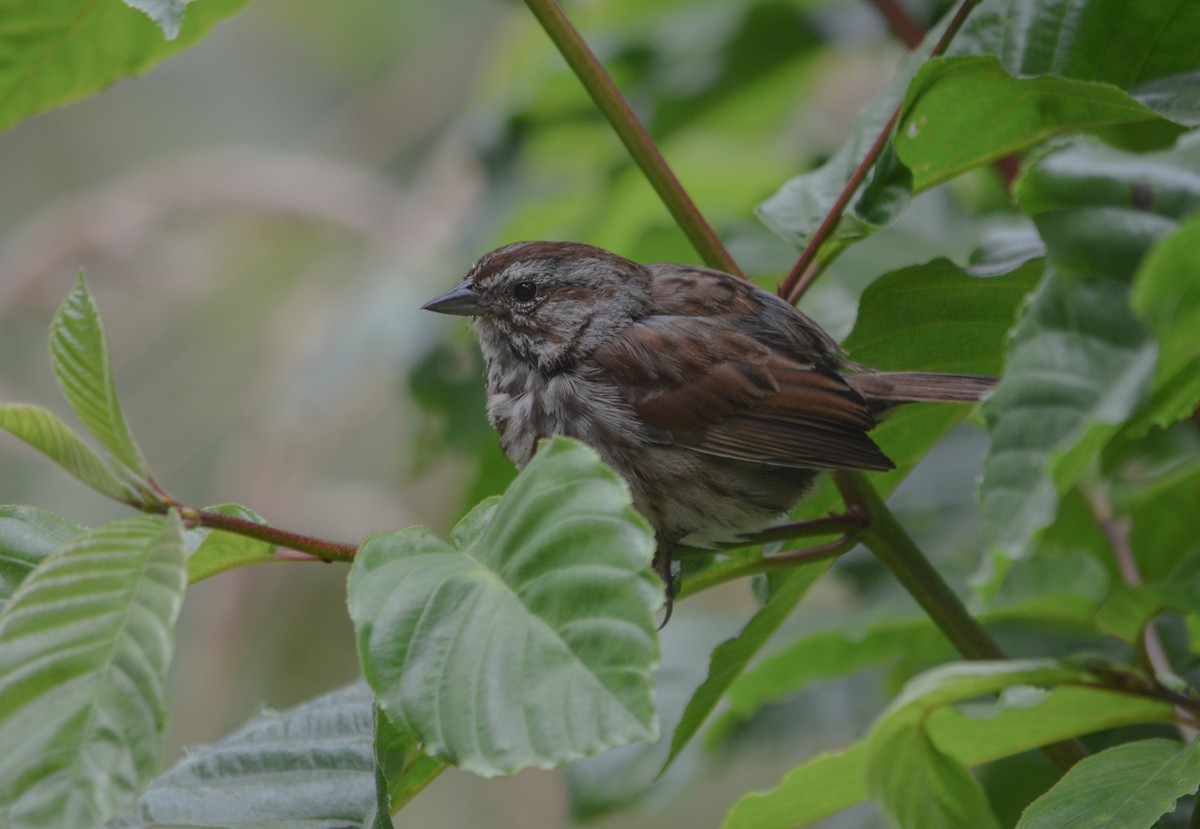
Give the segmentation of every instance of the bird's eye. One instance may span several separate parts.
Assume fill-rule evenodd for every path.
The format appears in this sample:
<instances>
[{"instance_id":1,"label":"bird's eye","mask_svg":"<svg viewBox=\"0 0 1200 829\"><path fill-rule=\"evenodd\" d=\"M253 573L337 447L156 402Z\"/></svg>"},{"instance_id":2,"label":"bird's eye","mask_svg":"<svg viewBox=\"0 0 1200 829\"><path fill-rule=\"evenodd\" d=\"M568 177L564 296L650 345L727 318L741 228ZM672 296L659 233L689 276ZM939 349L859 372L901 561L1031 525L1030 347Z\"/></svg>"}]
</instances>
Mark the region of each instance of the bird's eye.
<instances>
[{"instance_id":1,"label":"bird's eye","mask_svg":"<svg viewBox=\"0 0 1200 829\"><path fill-rule=\"evenodd\" d=\"M532 300L537 294L537 287L535 283L528 281L518 282L513 288L512 293L513 297L518 301L525 302Z\"/></svg>"}]
</instances>

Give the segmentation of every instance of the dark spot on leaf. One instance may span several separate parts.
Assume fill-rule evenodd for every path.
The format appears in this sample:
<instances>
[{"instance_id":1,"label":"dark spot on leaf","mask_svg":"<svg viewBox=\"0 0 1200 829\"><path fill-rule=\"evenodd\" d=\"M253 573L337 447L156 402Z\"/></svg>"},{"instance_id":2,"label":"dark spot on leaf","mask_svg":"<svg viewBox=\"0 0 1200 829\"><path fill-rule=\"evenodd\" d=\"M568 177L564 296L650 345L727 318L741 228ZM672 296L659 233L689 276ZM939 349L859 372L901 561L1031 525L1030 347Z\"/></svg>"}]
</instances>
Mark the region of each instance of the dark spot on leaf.
<instances>
[{"instance_id":1,"label":"dark spot on leaf","mask_svg":"<svg viewBox=\"0 0 1200 829\"><path fill-rule=\"evenodd\" d=\"M1142 183L1133 184L1131 191L1131 204L1134 209L1141 210L1149 210L1153 201L1153 191L1149 184Z\"/></svg>"}]
</instances>

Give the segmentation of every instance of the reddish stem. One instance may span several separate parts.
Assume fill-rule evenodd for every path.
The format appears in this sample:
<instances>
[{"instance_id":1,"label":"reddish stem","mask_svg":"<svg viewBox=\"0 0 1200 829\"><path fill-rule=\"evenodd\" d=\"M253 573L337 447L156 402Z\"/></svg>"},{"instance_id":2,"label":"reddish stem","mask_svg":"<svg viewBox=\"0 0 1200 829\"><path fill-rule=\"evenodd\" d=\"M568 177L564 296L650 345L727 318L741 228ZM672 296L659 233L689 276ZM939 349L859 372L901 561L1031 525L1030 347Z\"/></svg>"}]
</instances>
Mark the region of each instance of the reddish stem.
<instances>
[{"instance_id":1,"label":"reddish stem","mask_svg":"<svg viewBox=\"0 0 1200 829\"><path fill-rule=\"evenodd\" d=\"M815 259L821 247L834 230L841 218L846 206L885 147L897 122L903 105L903 100L895 109L866 155L854 170L838 198L815 232L810 236L796 263L778 290L778 294L793 304L797 301L821 272ZM979 0L963 0L950 23L929 56L933 57L943 54Z\"/></svg>"},{"instance_id":2,"label":"reddish stem","mask_svg":"<svg viewBox=\"0 0 1200 829\"><path fill-rule=\"evenodd\" d=\"M893 34L901 40L910 48L916 48L924 38L925 32L921 26L914 20L897 0L871 0L887 22Z\"/></svg>"},{"instance_id":3,"label":"reddish stem","mask_svg":"<svg viewBox=\"0 0 1200 829\"><path fill-rule=\"evenodd\" d=\"M1020 159L1018 155L1013 154L1002 157L994 162L993 167L1001 177L1007 191L1011 191L1012 185L1020 170Z\"/></svg>"},{"instance_id":4,"label":"reddish stem","mask_svg":"<svg viewBox=\"0 0 1200 829\"><path fill-rule=\"evenodd\" d=\"M301 534L208 510L180 507L181 516L186 520L193 521L202 526L233 533L312 555L326 561L352 561L357 551L357 545L340 543Z\"/></svg>"},{"instance_id":5,"label":"reddish stem","mask_svg":"<svg viewBox=\"0 0 1200 829\"><path fill-rule=\"evenodd\" d=\"M846 206L873 165L889 139L900 114L900 105L894 111L864 158L855 169L837 199L816 230L810 237L799 258L778 290L778 294L794 305L819 274L819 269L811 268L820 248L841 219Z\"/></svg>"}]
</instances>

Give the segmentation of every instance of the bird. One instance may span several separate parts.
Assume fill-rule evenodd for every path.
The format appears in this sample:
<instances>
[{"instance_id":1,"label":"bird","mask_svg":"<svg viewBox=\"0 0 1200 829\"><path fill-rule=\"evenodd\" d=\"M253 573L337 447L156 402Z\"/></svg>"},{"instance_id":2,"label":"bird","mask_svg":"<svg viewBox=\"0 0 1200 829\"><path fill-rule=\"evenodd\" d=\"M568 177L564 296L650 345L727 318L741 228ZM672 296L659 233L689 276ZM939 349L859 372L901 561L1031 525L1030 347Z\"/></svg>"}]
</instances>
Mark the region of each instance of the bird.
<instances>
[{"instance_id":1,"label":"bird","mask_svg":"<svg viewBox=\"0 0 1200 829\"><path fill-rule=\"evenodd\" d=\"M481 256L458 285L421 306L427 311L471 317L484 359L488 417L508 458L523 469L546 437L567 436L588 445L628 484L634 506L656 531L654 568L665 581L668 616L672 597L672 553L679 544L709 549L727 545L786 516L821 472L829 470L885 471L895 466L868 434L889 410L906 402L976 402L992 388L995 378L979 375L926 372L881 372L850 361L834 339L794 306L740 277L707 267L671 263L641 264L601 248L577 242L525 241L506 245Z\"/></svg>"}]
</instances>

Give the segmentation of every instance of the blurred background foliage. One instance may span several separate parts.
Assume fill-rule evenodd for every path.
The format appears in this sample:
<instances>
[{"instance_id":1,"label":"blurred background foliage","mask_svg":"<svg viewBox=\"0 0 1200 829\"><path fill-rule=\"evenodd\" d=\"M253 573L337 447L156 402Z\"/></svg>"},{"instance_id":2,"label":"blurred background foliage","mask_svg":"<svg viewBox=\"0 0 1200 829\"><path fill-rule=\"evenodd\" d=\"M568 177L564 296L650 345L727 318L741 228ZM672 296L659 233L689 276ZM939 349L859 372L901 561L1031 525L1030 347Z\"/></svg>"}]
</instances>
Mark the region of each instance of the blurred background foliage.
<instances>
[{"instance_id":1,"label":"blurred background foliage","mask_svg":"<svg viewBox=\"0 0 1200 829\"><path fill-rule=\"evenodd\" d=\"M156 473L187 503L244 502L281 527L345 541L421 522L443 533L470 505L502 488L513 475L484 419L479 353L464 326L418 311L421 302L453 283L486 249L521 238L577 239L644 261L697 261L695 254L525 8L496 0L396 4L257 0L193 49L87 100L23 121L0 136L0 400L38 402L62 412L45 349L47 323L82 267L102 310L125 410ZM690 193L750 275L772 288L794 260L795 249L756 220L755 209L787 179L821 163L842 145L860 108L883 90L905 51L872 5L856 0L588 0L567 8L645 122ZM190 743L214 741L265 704L288 707L354 679L357 669L340 565L241 569L198 584L187 594L173 674L168 762ZM740 792L770 785L804 756L855 740L904 678L951 655L940 636L889 651L873 625L920 623L915 607L866 555L855 553L821 581L780 638L842 626L845 640L874 636L880 668L810 686L796 698L718 722L718 733L676 765L643 810L612 815L596 825L652 826L656 806L684 791L670 819L697 826L715 826ZM988 169L917 197L900 221L846 252L805 301L805 309L840 337L850 330L860 290L881 272L945 255L963 263L985 232L1012 221L1001 184ZM622 793L636 800L655 761L635 747L558 771L489 782L450 770L406 809L405 822L538 828L604 813ZM985 441L967 424L932 451L891 503L932 559L959 585L977 564L974 489ZM663 637L662 704L667 728L703 675L712 646L738 629L754 604L748 585L739 583L682 605ZM34 503L90 526L125 514L5 435L0 438L0 502ZM1064 544L1060 555L1015 568L1007 588L1039 583L1036 566L1074 575L1080 595L1102 596L1108 576ZM1015 656L1044 650L1045 631L999 624L997 632ZM992 768L993 785L1039 790L1026 765L1018 776ZM927 27L947 3L907 0L911 17ZM869 805L839 815L830 826L876 825Z\"/></svg>"}]
</instances>

